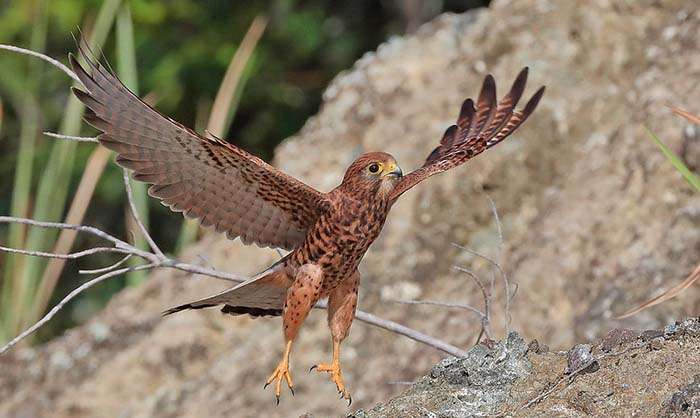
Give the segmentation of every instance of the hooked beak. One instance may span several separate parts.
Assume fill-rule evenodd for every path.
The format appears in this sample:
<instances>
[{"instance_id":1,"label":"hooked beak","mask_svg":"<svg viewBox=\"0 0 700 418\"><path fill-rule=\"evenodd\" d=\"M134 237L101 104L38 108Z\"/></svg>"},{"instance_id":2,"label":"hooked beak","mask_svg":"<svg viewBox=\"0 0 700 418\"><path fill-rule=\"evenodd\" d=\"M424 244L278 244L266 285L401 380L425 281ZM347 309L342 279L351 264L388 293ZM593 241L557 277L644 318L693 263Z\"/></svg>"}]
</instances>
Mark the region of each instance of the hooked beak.
<instances>
[{"instance_id":1,"label":"hooked beak","mask_svg":"<svg viewBox=\"0 0 700 418\"><path fill-rule=\"evenodd\" d=\"M384 176L390 176L398 178L402 177L403 175L401 168L397 165L397 164L393 163L389 165L388 165L385 170L384 172Z\"/></svg>"}]
</instances>

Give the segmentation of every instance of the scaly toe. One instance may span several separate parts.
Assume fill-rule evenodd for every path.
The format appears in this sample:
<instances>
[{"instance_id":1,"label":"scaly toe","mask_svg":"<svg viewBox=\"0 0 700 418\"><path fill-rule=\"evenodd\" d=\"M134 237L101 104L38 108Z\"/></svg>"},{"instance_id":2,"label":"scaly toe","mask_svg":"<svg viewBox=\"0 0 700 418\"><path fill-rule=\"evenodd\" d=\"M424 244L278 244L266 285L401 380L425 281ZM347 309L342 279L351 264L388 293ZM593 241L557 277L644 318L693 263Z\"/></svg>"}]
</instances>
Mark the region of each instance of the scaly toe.
<instances>
[{"instance_id":1,"label":"scaly toe","mask_svg":"<svg viewBox=\"0 0 700 418\"><path fill-rule=\"evenodd\" d=\"M313 365L309 370L309 372L315 370L319 372L331 372L335 370L335 369L332 365L328 365L323 363L318 363L320 364Z\"/></svg>"},{"instance_id":2,"label":"scaly toe","mask_svg":"<svg viewBox=\"0 0 700 418\"><path fill-rule=\"evenodd\" d=\"M339 365L329 365L321 363L312 367L310 370L315 370L318 372L326 372L330 374L331 381L335 384L341 399L348 399L351 403L351 398L349 393L346 389L344 384L341 370Z\"/></svg>"},{"instance_id":3,"label":"scaly toe","mask_svg":"<svg viewBox=\"0 0 700 418\"><path fill-rule=\"evenodd\" d=\"M292 381L291 376L288 369L288 365L281 363L270 376L265 383L264 388L274 382L275 384L275 389L274 393L276 398L277 405L279 405L279 401L281 392L281 385L283 380L285 380L293 396L294 394L293 385Z\"/></svg>"}]
</instances>

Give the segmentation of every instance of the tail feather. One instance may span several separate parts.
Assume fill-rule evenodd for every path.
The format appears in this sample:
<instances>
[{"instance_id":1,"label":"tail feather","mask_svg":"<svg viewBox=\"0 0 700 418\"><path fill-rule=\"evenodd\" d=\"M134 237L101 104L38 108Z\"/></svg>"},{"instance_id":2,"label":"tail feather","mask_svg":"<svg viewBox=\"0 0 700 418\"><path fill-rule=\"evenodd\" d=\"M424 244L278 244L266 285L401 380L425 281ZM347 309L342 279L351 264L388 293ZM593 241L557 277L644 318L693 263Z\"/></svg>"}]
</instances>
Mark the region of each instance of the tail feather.
<instances>
[{"instance_id":1,"label":"tail feather","mask_svg":"<svg viewBox=\"0 0 700 418\"><path fill-rule=\"evenodd\" d=\"M241 306L233 306L227 304L222 307L221 312L225 314L238 315L248 314L253 317L272 316L280 316L282 313L282 309L258 308L247 307Z\"/></svg>"},{"instance_id":2,"label":"tail feather","mask_svg":"<svg viewBox=\"0 0 700 418\"><path fill-rule=\"evenodd\" d=\"M227 290L209 297L167 309L163 312L163 316L189 309L203 309L223 305L221 312L234 315L248 314L254 317L265 316L279 316L282 310L287 289L291 284L292 280L288 278L286 272L282 269L281 264L276 264L256 277Z\"/></svg>"}]
</instances>

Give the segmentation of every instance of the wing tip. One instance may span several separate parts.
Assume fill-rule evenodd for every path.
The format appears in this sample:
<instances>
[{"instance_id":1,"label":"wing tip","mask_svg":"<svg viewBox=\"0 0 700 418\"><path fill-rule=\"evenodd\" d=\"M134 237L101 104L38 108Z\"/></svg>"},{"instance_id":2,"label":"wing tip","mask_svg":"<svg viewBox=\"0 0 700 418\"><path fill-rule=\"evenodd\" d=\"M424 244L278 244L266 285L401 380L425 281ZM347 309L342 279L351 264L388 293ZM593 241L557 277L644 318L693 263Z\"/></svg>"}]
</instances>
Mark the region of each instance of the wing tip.
<instances>
[{"instance_id":1,"label":"wing tip","mask_svg":"<svg viewBox=\"0 0 700 418\"><path fill-rule=\"evenodd\" d=\"M460 111L459 116L459 121L468 120L474 115L475 111L474 102L472 98L468 98L463 101Z\"/></svg>"},{"instance_id":2,"label":"wing tip","mask_svg":"<svg viewBox=\"0 0 700 418\"><path fill-rule=\"evenodd\" d=\"M529 67L525 66L518 74L512 85L511 89L508 95L511 99L514 107L516 105L522 96L526 86L529 73Z\"/></svg>"},{"instance_id":3,"label":"wing tip","mask_svg":"<svg viewBox=\"0 0 700 418\"><path fill-rule=\"evenodd\" d=\"M538 105L546 90L546 86L541 86L530 99L524 107L523 112L526 115L530 115L535 109Z\"/></svg>"},{"instance_id":4,"label":"wing tip","mask_svg":"<svg viewBox=\"0 0 700 418\"><path fill-rule=\"evenodd\" d=\"M482 101L481 99L486 99L490 102L495 102L496 94L496 84L495 79L492 74L487 74L483 81L482 88L480 95L480 102Z\"/></svg>"}]
</instances>

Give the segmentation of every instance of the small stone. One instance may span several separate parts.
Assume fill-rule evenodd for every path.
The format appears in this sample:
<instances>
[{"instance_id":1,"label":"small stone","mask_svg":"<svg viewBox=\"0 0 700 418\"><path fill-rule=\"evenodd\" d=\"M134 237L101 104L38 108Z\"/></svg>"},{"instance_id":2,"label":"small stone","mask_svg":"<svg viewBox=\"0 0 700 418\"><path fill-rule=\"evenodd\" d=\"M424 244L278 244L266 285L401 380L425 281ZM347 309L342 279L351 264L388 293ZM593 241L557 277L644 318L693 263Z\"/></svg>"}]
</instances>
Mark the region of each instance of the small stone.
<instances>
[{"instance_id":1,"label":"small stone","mask_svg":"<svg viewBox=\"0 0 700 418\"><path fill-rule=\"evenodd\" d=\"M649 343L649 345L650 349L655 350L659 350L663 348L663 344L665 340L663 337L658 337L654 339Z\"/></svg>"},{"instance_id":2,"label":"small stone","mask_svg":"<svg viewBox=\"0 0 700 418\"><path fill-rule=\"evenodd\" d=\"M564 373L568 374L576 372L583 373L590 373L598 370L599 366L592 353L592 346L589 344L577 344L568 352L567 367Z\"/></svg>"}]
</instances>

